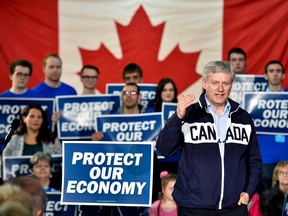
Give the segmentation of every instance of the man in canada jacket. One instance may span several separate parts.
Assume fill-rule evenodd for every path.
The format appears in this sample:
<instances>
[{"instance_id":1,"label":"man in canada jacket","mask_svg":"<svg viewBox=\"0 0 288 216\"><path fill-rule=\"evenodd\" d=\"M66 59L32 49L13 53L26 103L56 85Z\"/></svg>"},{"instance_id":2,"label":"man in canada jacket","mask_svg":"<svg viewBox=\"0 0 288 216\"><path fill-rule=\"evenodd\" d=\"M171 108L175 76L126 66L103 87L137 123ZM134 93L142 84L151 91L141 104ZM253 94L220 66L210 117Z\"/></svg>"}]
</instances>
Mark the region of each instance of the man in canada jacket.
<instances>
[{"instance_id":1,"label":"man in canada jacket","mask_svg":"<svg viewBox=\"0 0 288 216\"><path fill-rule=\"evenodd\" d=\"M164 156L170 156L181 150L181 157L179 165L177 179L173 193L173 197L179 207L178 215L182 216L195 215L223 215L227 216L248 215L247 206L249 200L255 192L261 173L261 166L262 162L253 121L249 114L239 106L239 104L228 98L230 93L235 75L232 67L228 62L218 61L214 61L205 65L203 73L202 84L204 90L198 102L193 104L194 96L190 95L180 95L175 113L169 120L160 134L157 141L156 146L159 153Z\"/></svg>"}]
</instances>

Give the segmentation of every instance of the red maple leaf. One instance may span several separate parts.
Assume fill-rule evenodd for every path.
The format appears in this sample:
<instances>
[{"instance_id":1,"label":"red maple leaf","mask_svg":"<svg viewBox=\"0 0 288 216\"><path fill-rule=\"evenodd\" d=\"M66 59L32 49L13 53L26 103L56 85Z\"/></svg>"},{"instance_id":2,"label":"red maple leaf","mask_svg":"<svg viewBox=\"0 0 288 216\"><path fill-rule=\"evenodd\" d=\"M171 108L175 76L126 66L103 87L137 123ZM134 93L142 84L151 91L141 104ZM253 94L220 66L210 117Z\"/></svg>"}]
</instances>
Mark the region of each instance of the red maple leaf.
<instances>
[{"instance_id":1,"label":"red maple leaf","mask_svg":"<svg viewBox=\"0 0 288 216\"><path fill-rule=\"evenodd\" d=\"M97 87L101 92L105 92L106 83L122 83L122 71L125 66L130 63L136 63L143 69L143 83L157 83L161 78L168 77L173 79L180 93L200 78L200 75L195 72L196 65L200 52L194 53L184 53L180 51L178 44L173 50L163 61L159 61L157 58L165 22L157 26L153 27L146 13L142 7L139 7L128 26L124 26L116 22L117 29L123 54L123 58L117 60L106 47L102 43L98 50L91 51L79 48L82 58L83 64L92 64L97 66L100 71L99 81Z\"/></svg>"}]
</instances>

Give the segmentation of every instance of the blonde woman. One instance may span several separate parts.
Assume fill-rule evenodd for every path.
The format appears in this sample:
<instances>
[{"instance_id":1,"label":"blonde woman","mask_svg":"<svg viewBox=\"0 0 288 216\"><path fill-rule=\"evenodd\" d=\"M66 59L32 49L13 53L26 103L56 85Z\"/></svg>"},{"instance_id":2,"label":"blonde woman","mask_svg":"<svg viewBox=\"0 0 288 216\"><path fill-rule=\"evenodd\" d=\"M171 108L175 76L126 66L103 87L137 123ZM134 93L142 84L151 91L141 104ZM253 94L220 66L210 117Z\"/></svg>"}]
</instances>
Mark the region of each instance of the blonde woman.
<instances>
[{"instance_id":1,"label":"blonde woman","mask_svg":"<svg viewBox=\"0 0 288 216\"><path fill-rule=\"evenodd\" d=\"M275 183L273 187L269 190L263 192L262 202L262 206L263 216L275 216L282 215L282 210L285 197L288 191L288 161L279 161L273 171L273 181L275 181Z\"/></svg>"}]
</instances>

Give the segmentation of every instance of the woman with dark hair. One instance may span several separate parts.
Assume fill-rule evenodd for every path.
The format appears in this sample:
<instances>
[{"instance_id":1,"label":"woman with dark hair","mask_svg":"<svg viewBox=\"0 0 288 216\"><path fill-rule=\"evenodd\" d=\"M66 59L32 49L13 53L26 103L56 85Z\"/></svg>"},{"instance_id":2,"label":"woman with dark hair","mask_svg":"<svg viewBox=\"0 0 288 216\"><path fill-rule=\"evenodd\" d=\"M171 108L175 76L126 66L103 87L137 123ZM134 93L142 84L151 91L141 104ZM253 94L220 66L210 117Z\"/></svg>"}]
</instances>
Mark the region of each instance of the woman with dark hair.
<instances>
[{"instance_id":1,"label":"woman with dark hair","mask_svg":"<svg viewBox=\"0 0 288 216\"><path fill-rule=\"evenodd\" d=\"M11 141L7 145L3 152L3 156L11 156L32 155L35 153L40 151L52 154L61 154L62 152L61 143L58 139L54 137L52 132L50 131L49 126L48 120L45 112L40 105L36 104L30 104L22 111L22 115L20 121L20 125L19 129L16 134L12 136Z\"/></svg>"},{"instance_id":2,"label":"woman with dark hair","mask_svg":"<svg viewBox=\"0 0 288 216\"><path fill-rule=\"evenodd\" d=\"M160 80L157 86L155 100L154 111L157 112L161 112L162 108L162 103L165 102L177 103L177 97L178 93L177 88L174 81L172 79L168 78L164 78Z\"/></svg>"}]
</instances>

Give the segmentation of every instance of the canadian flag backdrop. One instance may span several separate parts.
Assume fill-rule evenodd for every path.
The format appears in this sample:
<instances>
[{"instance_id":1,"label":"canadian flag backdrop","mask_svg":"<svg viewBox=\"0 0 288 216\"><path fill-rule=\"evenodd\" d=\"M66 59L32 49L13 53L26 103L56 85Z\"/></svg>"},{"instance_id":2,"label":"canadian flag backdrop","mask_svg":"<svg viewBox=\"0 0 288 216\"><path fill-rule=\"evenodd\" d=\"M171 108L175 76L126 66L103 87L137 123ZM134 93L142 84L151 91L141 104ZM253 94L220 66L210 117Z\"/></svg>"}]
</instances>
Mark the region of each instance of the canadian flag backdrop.
<instances>
[{"instance_id":1,"label":"canadian flag backdrop","mask_svg":"<svg viewBox=\"0 0 288 216\"><path fill-rule=\"evenodd\" d=\"M78 73L84 64L95 64L100 70L99 81L96 87L104 94L106 83L122 83L122 69L129 63L134 62L140 65L144 73L144 83L157 83L162 77L169 77L175 80L179 92L197 94L201 91L201 72L204 66L208 61L221 59L226 60L229 49L233 47L241 47L247 52L247 74L263 74L265 64L271 60L280 60L284 65L287 74L283 84L288 89L288 35L288 0L202 0L124 0L120 1L116 0L57 0L0 0L0 72L1 78L0 93L12 86L9 77L9 65L15 58L23 58L33 62L33 74L28 84L31 88L43 80L42 60L46 54L53 52L58 53L63 61L63 70L61 80L75 87L79 93L82 89Z\"/></svg>"}]
</instances>

